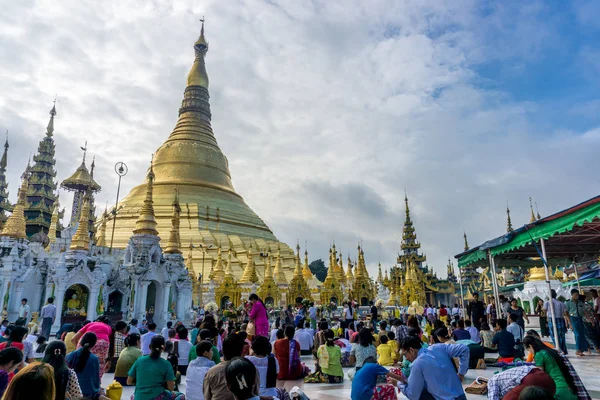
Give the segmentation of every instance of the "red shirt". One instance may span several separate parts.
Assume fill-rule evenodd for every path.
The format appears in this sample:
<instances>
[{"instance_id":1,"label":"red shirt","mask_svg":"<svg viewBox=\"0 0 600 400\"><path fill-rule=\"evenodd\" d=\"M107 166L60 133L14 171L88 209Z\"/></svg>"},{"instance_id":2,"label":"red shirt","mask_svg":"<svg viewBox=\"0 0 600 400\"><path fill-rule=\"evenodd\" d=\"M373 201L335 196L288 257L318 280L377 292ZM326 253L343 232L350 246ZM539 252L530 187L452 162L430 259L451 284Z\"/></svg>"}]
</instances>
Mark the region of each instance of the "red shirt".
<instances>
[{"instance_id":1,"label":"red shirt","mask_svg":"<svg viewBox=\"0 0 600 400\"><path fill-rule=\"evenodd\" d=\"M440 308L439 312L440 316L447 316L448 312L446 308Z\"/></svg>"}]
</instances>

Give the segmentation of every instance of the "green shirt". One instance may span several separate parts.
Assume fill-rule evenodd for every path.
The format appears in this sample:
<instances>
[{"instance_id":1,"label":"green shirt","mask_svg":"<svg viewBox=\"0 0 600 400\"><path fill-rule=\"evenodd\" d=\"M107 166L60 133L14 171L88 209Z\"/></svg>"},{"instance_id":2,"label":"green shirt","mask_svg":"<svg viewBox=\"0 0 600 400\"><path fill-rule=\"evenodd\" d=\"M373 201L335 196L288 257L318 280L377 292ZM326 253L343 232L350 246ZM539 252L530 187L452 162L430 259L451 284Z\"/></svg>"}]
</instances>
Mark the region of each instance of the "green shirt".
<instances>
[{"instance_id":1,"label":"green shirt","mask_svg":"<svg viewBox=\"0 0 600 400\"><path fill-rule=\"evenodd\" d=\"M166 360L160 357L156 359L152 359L148 354L137 359L127 374L136 380L134 396L136 400L153 400L165 391L165 382L175 380L175 376L171 364Z\"/></svg>"},{"instance_id":2,"label":"green shirt","mask_svg":"<svg viewBox=\"0 0 600 400\"><path fill-rule=\"evenodd\" d=\"M339 376L343 377L344 375L343 370L341 364L341 348L335 345L333 346L325 346L329 356L328 368L322 368L323 373L333 376ZM319 348L318 353L322 352Z\"/></svg>"},{"instance_id":3,"label":"green shirt","mask_svg":"<svg viewBox=\"0 0 600 400\"><path fill-rule=\"evenodd\" d=\"M583 302L579 301L575 302L571 300L564 302L566 311L571 317L584 317L585 315L585 305Z\"/></svg>"},{"instance_id":4,"label":"green shirt","mask_svg":"<svg viewBox=\"0 0 600 400\"><path fill-rule=\"evenodd\" d=\"M219 364L221 360L219 352L216 346L213 345L212 350L212 360L216 363L214 364ZM188 358L189 362L190 362L198 357L196 350L196 346L192 346L189 351Z\"/></svg>"},{"instance_id":5,"label":"green shirt","mask_svg":"<svg viewBox=\"0 0 600 400\"><path fill-rule=\"evenodd\" d=\"M118 359L114 375L116 377L127 377L129 371L137 359L141 357L142 355L141 349L133 346L129 346L122 350L118 358Z\"/></svg>"},{"instance_id":6,"label":"green shirt","mask_svg":"<svg viewBox=\"0 0 600 400\"><path fill-rule=\"evenodd\" d=\"M566 381L559 366L551 355L545 350L543 350L536 353L534 357L535 363L536 366L542 368L554 381L556 385L556 390L555 399L566 400L573 400L577 399L577 396L573 394Z\"/></svg>"}]
</instances>

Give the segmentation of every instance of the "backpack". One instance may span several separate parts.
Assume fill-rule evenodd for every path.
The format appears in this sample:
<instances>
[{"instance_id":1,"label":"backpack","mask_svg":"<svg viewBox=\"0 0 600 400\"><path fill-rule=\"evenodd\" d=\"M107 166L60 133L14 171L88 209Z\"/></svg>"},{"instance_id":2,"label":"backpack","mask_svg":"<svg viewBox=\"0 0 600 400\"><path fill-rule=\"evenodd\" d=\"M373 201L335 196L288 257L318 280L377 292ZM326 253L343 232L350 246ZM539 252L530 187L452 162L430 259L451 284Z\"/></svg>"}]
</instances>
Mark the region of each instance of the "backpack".
<instances>
[{"instance_id":1,"label":"backpack","mask_svg":"<svg viewBox=\"0 0 600 400\"><path fill-rule=\"evenodd\" d=\"M176 373L178 368L178 357L179 359L178 352L178 341L174 341L172 349L172 351L168 353L167 360L172 366L173 367L174 373Z\"/></svg>"}]
</instances>

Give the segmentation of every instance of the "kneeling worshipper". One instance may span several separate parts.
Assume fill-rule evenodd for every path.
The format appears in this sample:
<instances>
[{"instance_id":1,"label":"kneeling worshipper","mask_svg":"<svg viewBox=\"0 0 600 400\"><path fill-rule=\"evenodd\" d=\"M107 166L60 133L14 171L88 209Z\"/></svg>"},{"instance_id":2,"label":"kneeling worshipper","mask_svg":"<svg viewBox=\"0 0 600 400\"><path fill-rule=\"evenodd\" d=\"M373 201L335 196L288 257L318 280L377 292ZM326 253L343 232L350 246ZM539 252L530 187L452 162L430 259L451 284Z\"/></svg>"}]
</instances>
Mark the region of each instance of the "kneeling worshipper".
<instances>
[{"instance_id":1,"label":"kneeling worshipper","mask_svg":"<svg viewBox=\"0 0 600 400\"><path fill-rule=\"evenodd\" d=\"M541 387L553 396L556 394L556 385L554 381L548 374L538 367L530 366L521 366L512 368L494 375L488 382L487 386L488 390L488 400L495 400L501 399L506 400L518 400L520 395L524 388L531 386Z\"/></svg>"}]
</instances>

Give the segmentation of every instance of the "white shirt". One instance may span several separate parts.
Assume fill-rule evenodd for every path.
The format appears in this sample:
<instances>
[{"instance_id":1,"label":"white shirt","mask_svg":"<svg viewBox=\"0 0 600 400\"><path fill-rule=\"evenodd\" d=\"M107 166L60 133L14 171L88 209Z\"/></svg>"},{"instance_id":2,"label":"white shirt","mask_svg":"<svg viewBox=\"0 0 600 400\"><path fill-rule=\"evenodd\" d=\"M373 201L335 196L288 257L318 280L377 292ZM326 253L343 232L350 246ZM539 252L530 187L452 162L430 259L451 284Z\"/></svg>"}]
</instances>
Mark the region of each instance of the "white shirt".
<instances>
[{"instance_id":1,"label":"white shirt","mask_svg":"<svg viewBox=\"0 0 600 400\"><path fill-rule=\"evenodd\" d=\"M347 308L343 311L345 311L345 319L353 319L353 311L349 308Z\"/></svg>"},{"instance_id":2,"label":"white shirt","mask_svg":"<svg viewBox=\"0 0 600 400\"><path fill-rule=\"evenodd\" d=\"M181 340L181 338L178 342L178 353L179 357L178 364L180 366L185 366L189 364L189 354L190 350L193 345L187 340Z\"/></svg>"},{"instance_id":3,"label":"white shirt","mask_svg":"<svg viewBox=\"0 0 600 400\"><path fill-rule=\"evenodd\" d=\"M27 317L28 321L29 320L30 314L30 306L27 304L23 305L21 305L19 311L19 318L23 318Z\"/></svg>"},{"instance_id":4,"label":"white shirt","mask_svg":"<svg viewBox=\"0 0 600 400\"><path fill-rule=\"evenodd\" d=\"M487 315L491 314L491 310L492 304L490 304L492 303L488 304L486 310L486 314L489 314Z\"/></svg>"},{"instance_id":5,"label":"white shirt","mask_svg":"<svg viewBox=\"0 0 600 400\"><path fill-rule=\"evenodd\" d=\"M278 329L272 329L270 335L270 342L273 342L277 340L277 333Z\"/></svg>"},{"instance_id":6,"label":"white shirt","mask_svg":"<svg viewBox=\"0 0 600 400\"><path fill-rule=\"evenodd\" d=\"M456 307L454 309L453 307L451 312L453 316L459 315L460 311L460 309Z\"/></svg>"},{"instance_id":7,"label":"white shirt","mask_svg":"<svg viewBox=\"0 0 600 400\"><path fill-rule=\"evenodd\" d=\"M164 340L168 340L168 335L169 327L168 329L165 325L165 327L163 327L161 331L161 335L166 339Z\"/></svg>"},{"instance_id":8,"label":"white shirt","mask_svg":"<svg viewBox=\"0 0 600 400\"><path fill-rule=\"evenodd\" d=\"M158 334L154 331L150 331L145 334L141 336L141 346L142 354L144 355L148 355L151 353L150 346L152 338Z\"/></svg>"},{"instance_id":9,"label":"white shirt","mask_svg":"<svg viewBox=\"0 0 600 400\"><path fill-rule=\"evenodd\" d=\"M141 334L140 333L139 329L135 326L130 324L128 334L130 335L134 333L139 334Z\"/></svg>"},{"instance_id":10,"label":"white shirt","mask_svg":"<svg viewBox=\"0 0 600 400\"><path fill-rule=\"evenodd\" d=\"M309 350L312 348L313 342L313 337L307 332L303 329L300 329L296 331L294 338L300 345L301 350Z\"/></svg>"},{"instance_id":11,"label":"white shirt","mask_svg":"<svg viewBox=\"0 0 600 400\"><path fill-rule=\"evenodd\" d=\"M186 398L189 400L204 400L203 387L204 377L210 368L216 365L213 361L201 356L199 356L191 362L189 364L186 377Z\"/></svg>"},{"instance_id":12,"label":"white shirt","mask_svg":"<svg viewBox=\"0 0 600 400\"><path fill-rule=\"evenodd\" d=\"M56 316L56 306L53 304L46 304L42 309L40 314L40 318L50 318L54 319Z\"/></svg>"},{"instance_id":13,"label":"white shirt","mask_svg":"<svg viewBox=\"0 0 600 400\"><path fill-rule=\"evenodd\" d=\"M245 356L246 358L252 362L255 366L259 374L259 380L260 384L259 389L259 395L267 397L277 397L278 393L275 387L271 388L266 388L267 381L268 365L268 357ZM278 362L276 358L275 359L276 372L279 373L279 366Z\"/></svg>"}]
</instances>

